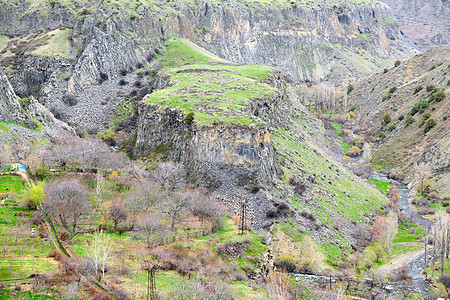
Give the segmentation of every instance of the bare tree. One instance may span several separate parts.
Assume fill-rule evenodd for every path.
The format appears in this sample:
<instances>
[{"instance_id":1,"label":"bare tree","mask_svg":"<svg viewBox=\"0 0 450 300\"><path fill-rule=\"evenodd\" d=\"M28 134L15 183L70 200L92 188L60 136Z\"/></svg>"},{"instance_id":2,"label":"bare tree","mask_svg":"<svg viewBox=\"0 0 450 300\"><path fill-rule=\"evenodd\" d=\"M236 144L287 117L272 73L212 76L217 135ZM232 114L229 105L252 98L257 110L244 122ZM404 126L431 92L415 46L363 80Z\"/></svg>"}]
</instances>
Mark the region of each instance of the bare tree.
<instances>
[{"instance_id":1,"label":"bare tree","mask_svg":"<svg viewBox=\"0 0 450 300\"><path fill-rule=\"evenodd\" d=\"M5 146L0 146L0 168L1 168L6 164L10 164L12 160L11 154L10 154L9 150L4 147Z\"/></svg>"},{"instance_id":2,"label":"bare tree","mask_svg":"<svg viewBox=\"0 0 450 300\"><path fill-rule=\"evenodd\" d=\"M421 163L415 166L415 175L417 179L418 179L420 183L420 187L421 193L423 196L424 190L424 184L425 180L429 178L432 172L432 167L430 164L421 162L423 163Z\"/></svg>"},{"instance_id":3,"label":"bare tree","mask_svg":"<svg viewBox=\"0 0 450 300\"><path fill-rule=\"evenodd\" d=\"M102 274L102 279L104 282L104 276L106 269L108 261L111 257L112 251L112 246L109 237L102 231L95 235L92 243L90 246L90 251L88 255L92 262L94 266L95 274L97 276L98 270L100 267Z\"/></svg>"},{"instance_id":4,"label":"bare tree","mask_svg":"<svg viewBox=\"0 0 450 300\"><path fill-rule=\"evenodd\" d=\"M78 179L64 179L59 182L56 181L50 182L45 186L46 200L45 205L47 210L53 218L59 220L64 229L70 234L70 242L72 243L75 236L78 232L78 224L81 217L89 211L89 203L86 198L88 194L87 189L82 185Z\"/></svg>"},{"instance_id":5,"label":"bare tree","mask_svg":"<svg viewBox=\"0 0 450 300\"><path fill-rule=\"evenodd\" d=\"M118 226L121 223L126 221L128 217L128 214L124 206L120 204L115 204L109 208L109 216L114 223L114 227L116 231Z\"/></svg>"},{"instance_id":6,"label":"bare tree","mask_svg":"<svg viewBox=\"0 0 450 300\"><path fill-rule=\"evenodd\" d=\"M191 202L190 210L194 216L198 217L203 226L204 219L213 219L220 214L221 207L211 196L204 192L198 191L191 194L192 199Z\"/></svg>"},{"instance_id":7,"label":"bare tree","mask_svg":"<svg viewBox=\"0 0 450 300\"><path fill-rule=\"evenodd\" d=\"M173 192L182 188L185 184L185 172L183 164L172 162L162 162L152 171L151 176L155 182L157 182L163 189L168 191Z\"/></svg>"},{"instance_id":8,"label":"bare tree","mask_svg":"<svg viewBox=\"0 0 450 300\"><path fill-rule=\"evenodd\" d=\"M392 210L388 213L387 220L387 225L386 232L384 238L384 245L387 255L388 259L392 248L392 243L394 238L397 234L398 230L398 218L397 214L393 211Z\"/></svg>"},{"instance_id":9,"label":"bare tree","mask_svg":"<svg viewBox=\"0 0 450 300\"><path fill-rule=\"evenodd\" d=\"M97 208L102 200L103 200L103 196L105 184L102 172L97 172L96 180L95 197L94 197Z\"/></svg>"},{"instance_id":10,"label":"bare tree","mask_svg":"<svg viewBox=\"0 0 450 300\"><path fill-rule=\"evenodd\" d=\"M137 222L137 226L138 230L144 237L146 239L147 247L151 248L152 244L158 239L158 233L163 230L162 219L161 215L157 213L146 213L139 218Z\"/></svg>"},{"instance_id":11,"label":"bare tree","mask_svg":"<svg viewBox=\"0 0 450 300\"><path fill-rule=\"evenodd\" d=\"M161 204L161 211L168 215L171 219L171 230L174 231L176 224L181 223L181 215L182 211L188 208L191 204L192 199L190 194L185 194L174 193L170 194L167 194L164 200Z\"/></svg>"}]
</instances>

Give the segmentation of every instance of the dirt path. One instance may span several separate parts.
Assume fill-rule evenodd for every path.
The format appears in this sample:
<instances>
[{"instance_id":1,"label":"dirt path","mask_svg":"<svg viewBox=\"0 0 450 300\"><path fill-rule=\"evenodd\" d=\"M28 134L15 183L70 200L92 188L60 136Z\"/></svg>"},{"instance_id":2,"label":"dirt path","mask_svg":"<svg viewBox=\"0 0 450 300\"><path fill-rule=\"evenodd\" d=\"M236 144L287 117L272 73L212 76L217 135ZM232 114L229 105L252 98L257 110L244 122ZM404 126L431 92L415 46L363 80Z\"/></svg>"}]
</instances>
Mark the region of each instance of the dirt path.
<instances>
[{"instance_id":1,"label":"dirt path","mask_svg":"<svg viewBox=\"0 0 450 300\"><path fill-rule=\"evenodd\" d=\"M402 266L406 265L410 265L412 261L414 261L420 257L423 253L423 250L416 250L418 251L410 252L406 253L396 257L391 262L379 267L377 271L379 275L386 276L391 273L396 269Z\"/></svg>"}]
</instances>

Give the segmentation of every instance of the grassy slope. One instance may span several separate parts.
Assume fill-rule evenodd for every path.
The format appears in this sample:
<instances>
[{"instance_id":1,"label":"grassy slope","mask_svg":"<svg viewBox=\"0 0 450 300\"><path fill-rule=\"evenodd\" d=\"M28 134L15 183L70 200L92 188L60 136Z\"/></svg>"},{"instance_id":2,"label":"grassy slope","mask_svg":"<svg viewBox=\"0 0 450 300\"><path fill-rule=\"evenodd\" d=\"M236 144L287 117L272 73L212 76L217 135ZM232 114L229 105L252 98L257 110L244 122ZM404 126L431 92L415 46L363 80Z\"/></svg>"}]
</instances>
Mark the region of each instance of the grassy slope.
<instances>
[{"instance_id":1,"label":"grassy slope","mask_svg":"<svg viewBox=\"0 0 450 300\"><path fill-rule=\"evenodd\" d=\"M269 67L254 64L238 66L233 66L183 39L174 37L167 42L165 54L161 56L163 68L161 72L170 76L172 86L151 94L146 98L147 102L162 105L168 105L172 107L178 107L187 113L193 112L197 121L202 124L213 124L216 120L244 124L258 123L256 117L248 114L246 110L252 99L257 98L263 99L272 97L277 91L263 82L270 74L273 69ZM191 73L184 73L187 69Z\"/></svg>"},{"instance_id":2,"label":"grassy slope","mask_svg":"<svg viewBox=\"0 0 450 300\"><path fill-rule=\"evenodd\" d=\"M423 54L404 62L400 66L391 69L386 73L376 74L361 82L354 84L355 89L350 95L351 106L355 105L357 108L355 112L363 117L360 125L372 129L376 135L383 133L386 137L378 144L373 153L373 165L379 169L392 168L398 168L412 180L413 164L423 160L423 156L430 150L442 153L448 152L450 141L449 131L450 127L450 119L443 118L450 115L450 88L448 84L450 77L450 62L449 58L450 46L445 46L431 49ZM442 197L450 195L450 176L448 172L441 172L437 177L436 186L441 193ZM413 117L416 121L408 126L406 118L414 104L421 101L428 101L430 105L421 112L417 112ZM447 96L442 102L431 101L432 91L428 92L425 87L430 84L434 84L436 88L445 92ZM425 135L423 121L427 113L436 121L436 126ZM385 114L389 114L392 120L387 126L381 127L381 121ZM387 95L390 89L396 87L396 89L388 100L383 101L383 96ZM418 86L422 86L421 91L415 92ZM392 131L388 130L389 125L395 127ZM405 117L402 121L398 119L401 115Z\"/></svg>"}]
</instances>

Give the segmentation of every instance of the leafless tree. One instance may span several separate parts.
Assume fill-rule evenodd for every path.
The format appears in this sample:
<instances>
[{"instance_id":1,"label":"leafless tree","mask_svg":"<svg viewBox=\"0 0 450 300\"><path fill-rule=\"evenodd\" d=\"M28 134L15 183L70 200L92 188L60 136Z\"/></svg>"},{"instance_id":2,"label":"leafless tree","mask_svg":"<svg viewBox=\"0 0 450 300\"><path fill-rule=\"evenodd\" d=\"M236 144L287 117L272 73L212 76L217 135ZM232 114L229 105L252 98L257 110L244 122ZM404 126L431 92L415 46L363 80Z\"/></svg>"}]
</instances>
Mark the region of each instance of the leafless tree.
<instances>
[{"instance_id":1,"label":"leafless tree","mask_svg":"<svg viewBox=\"0 0 450 300\"><path fill-rule=\"evenodd\" d=\"M151 248L154 241L158 239L158 234L165 228L162 224L162 216L157 213L146 213L141 215L137 222L137 226L138 230L144 237L146 239L147 247Z\"/></svg>"},{"instance_id":2,"label":"leafless tree","mask_svg":"<svg viewBox=\"0 0 450 300\"><path fill-rule=\"evenodd\" d=\"M151 173L152 179L156 182L165 190L172 192L179 190L185 185L185 170L183 165L179 163L171 162L163 162L158 165Z\"/></svg>"},{"instance_id":3,"label":"leafless tree","mask_svg":"<svg viewBox=\"0 0 450 300\"><path fill-rule=\"evenodd\" d=\"M191 204L192 199L190 194L185 194L174 193L170 194L167 194L165 198L160 205L161 211L168 215L171 219L171 230L174 231L176 224L181 223L181 215L183 211L188 208Z\"/></svg>"},{"instance_id":4,"label":"leafless tree","mask_svg":"<svg viewBox=\"0 0 450 300\"><path fill-rule=\"evenodd\" d=\"M109 215L110 219L114 222L114 227L116 231L118 226L121 223L126 221L128 217L128 214L125 208L122 204L115 204L109 208Z\"/></svg>"},{"instance_id":5,"label":"leafless tree","mask_svg":"<svg viewBox=\"0 0 450 300\"><path fill-rule=\"evenodd\" d=\"M197 191L191 194L191 203L190 210L194 216L198 217L203 226L204 219L213 219L219 216L221 208L217 201L216 201L209 195L204 191Z\"/></svg>"},{"instance_id":6,"label":"leafless tree","mask_svg":"<svg viewBox=\"0 0 450 300\"><path fill-rule=\"evenodd\" d=\"M432 172L432 167L430 164L426 163L421 163L415 166L415 174L420 183L421 194L423 195L424 191L424 184L425 180L429 178Z\"/></svg>"},{"instance_id":7,"label":"leafless tree","mask_svg":"<svg viewBox=\"0 0 450 300\"><path fill-rule=\"evenodd\" d=\"M78 179L63 179L61 182L55 181L47 183L45 187L46 199L45 205L47 210L51 215L51 216L59 221L63 227L69 233L71 244L75 236L78 232L78 225L81 217L89 211L89 203L87 199L88 192L86 188L82 185Z\"/></svg>"},{"instance_id":8,"label":"leafless tree","mask_svg":"<svg viewBox=\"0 0 450 300\"><path fill-rule=\"evenodd\" d=\"M110 239L104 232L100 232L96 234L95 233L93 241L89 248L90 250L88 256L91 260L93 264L96 277L99 268L101 269L102 275L102 280L104 280L104 276L108 262L111 257L112 251L112 247Z\"/></svg>"},{"instance_id":9,"label":"leafless tree","mask_svg":"<svg viewBox=\"0 0 450 300\"><path fill-rule=\"evenodd\" d=\"M12 159L11 155L9 151L6 147L2 146L0 146L0 168L3 167L4 164L10 164L12 160Z\"/></svg>"},{"instance_id":10,"label":"leafless tree","mask_svg":"<svg viewBox=\"0 0 450 300\"><path fill-rule=\"evenodd\" d=\"M384 245L387 255L388 259L391 252L393 240L396 235L397 235L398 229L398 218L397 214L393 211L392 210L388 213L387 220L387 225L386 232L384 238Z\"/></svg>"},{"instance_id":11,"label":"leafless tree","mask_svg":"<svg viewBox=\"0 0 450 300\"><path fill-rule=\"evenodd\" d=\"M434 272L435 268L434 268L437 257L439 255L441 262L440 269L441 267L441 275L442 277L445 267L445 259L446 255L447 247L449 247L448 242L448 232L450 229L450 216L444 212L438 212L436 215L433 233L434 234L433 247L432 273L432 277L434 276Z\"/></svg>"}]
</instances>

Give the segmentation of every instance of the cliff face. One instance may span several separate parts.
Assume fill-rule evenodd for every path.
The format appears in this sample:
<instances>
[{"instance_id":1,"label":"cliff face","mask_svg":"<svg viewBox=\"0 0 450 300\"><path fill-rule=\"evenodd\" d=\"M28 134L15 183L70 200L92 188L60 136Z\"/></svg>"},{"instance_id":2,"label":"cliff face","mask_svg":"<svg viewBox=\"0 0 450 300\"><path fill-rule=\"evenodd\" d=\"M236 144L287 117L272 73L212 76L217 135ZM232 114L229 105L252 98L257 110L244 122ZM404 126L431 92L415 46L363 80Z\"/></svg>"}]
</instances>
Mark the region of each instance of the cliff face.
<instances>
[{"instance_id":1,"label":"cliff face","mask_svg":"<svg viewBox=\"0 0 450 300\"><path fill-rule=\"evenodd\" d=\"M398 23L400 29L405 36L421 46L427 47L439 45L445 45L450 43L450 20L448 17L450 13L450 5L448 1L444 0L381 0L390 6L393 14Z\"/></svg>"},{"instance_id":2,"label":"cliff face","mask_svg":"<svg viewBox=\"0 0 450 300\"><path fill-rule=\"evenodd\" d=\"M369 128L375 136L381 136L373 150L372 159L373 163L387 169L397 169L406 176L407 181L417 185L414 176L415 167L418 163L425 162L430 163L433 167L433 175L436 187L443 197L450 196L449 156L450 145L449 124L448 115L450 115L449 66L450 46L443 46L430 49L419 55L384 73L374 75L361 82L354 84L355 90L349 95L350 105L356 107L355 112L362 115L360 123L361 127ZM428 119L435 119L436 125L427 132L424 131ZM443 92L446 97L440 101L435 101L432 95L439 91ZM386 113L390 115L391 121L383 127L381 122ZM421 105L419 109L413 111L413 106Z\"/></svg>"},{"instance_id":3,"label":"cliff face","mask_svg":"<svg viewBox=\"0 0 450 300\"><path fill-rule=\"evenodd\" d=\"M5 122L12 122L25 125L32 124L31 120L22 110L17 97L14 92L8 80L1 67L0 68L0 121Z\"/></svg>"},{"instance_id":4,"label":"cliff face","mask_svg":"<svg viewBox=\"0 0 450 300\"><path fill-rule=\"evenodd\" d=\"M135 136L126 144L133 143L133 154L151 160L159 157L183 162L187 168L189 180L194 184L211 189L216 197L230 206L237 212L244 199L248 201L248 215L253 227L258 230L269 227L276 222L291 222L309 233L315 242L330 250L334 249L339 256L348 251L350 244L355 243L359 230L369 219L373 208L381 206L385 199L380 193L333 160L326 150L325 130L321 122L309 114L300 103L291 87L287 85L277 69L259 65L235 65L217 57L186 40L172 38L167 41L159 56L157 73L149 81L151 85L150 92L137 107L137 123Z\"/></svg>"},{"instance_id":5,"label":"cliff face","mask_svg":"<svg viewBox=\"0 0 450 300\"><path fill-rule=\"evenodd\" d=\"M76 1L71 4L60 4L44 0L39 7L27 0L21 1L16 0L3 3L4 7L0 15L0 33L5 35L0 45L3 52L1 63L7 70L11 82L20 97L36 96L41 103L63 113L64 120L91 131L101 130L111 115L115 106L124 98L111 91L117 83L118 79L147 65L156 55L166 38L174 34L196 42L208 50L230 61L237 63L257 63L271 65L281 69L293 81L326 79L337 82L356 79L391 64L394 59L406 57L414 51L404 42L387 6L378 2L341 1L338 5L327 1L310 3L295 1L290 4L275 2L271 5L256 5L246 1L226 1L219 4L203 1L187 4L183 2L159 2L137 5L125 1L114 4L102 1L94 1L86 7ZM67 105L63 100L64 95L75 95L79 100L76 105ZM107 106L97 105L106 98ZM86 89L96 97L87 97Z\"/></svg>"}]
</instances>

